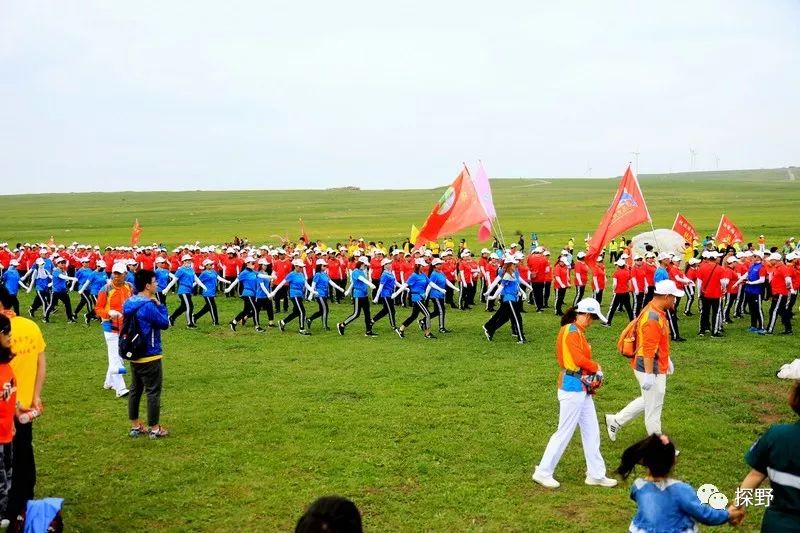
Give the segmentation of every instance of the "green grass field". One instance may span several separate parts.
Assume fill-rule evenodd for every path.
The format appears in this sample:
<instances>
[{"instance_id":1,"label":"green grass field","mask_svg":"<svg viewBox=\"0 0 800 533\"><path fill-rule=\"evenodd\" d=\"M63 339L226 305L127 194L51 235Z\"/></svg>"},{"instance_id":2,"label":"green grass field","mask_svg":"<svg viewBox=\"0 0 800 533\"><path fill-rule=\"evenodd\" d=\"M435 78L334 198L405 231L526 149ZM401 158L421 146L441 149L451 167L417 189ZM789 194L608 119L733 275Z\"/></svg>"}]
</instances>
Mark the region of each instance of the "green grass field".
<instances>
[{"instance_id":1,"label":"green grass field","mask_svg":"<svg viewBox=\"0 0 800 533\"><path fill-rule=\"evenodd\" d=\"M518 346L506 327L488 344L479 327L490 315L480 309L448 312L449 334L428 342L416 330L400 341L383 321L376 329L379 338L363 338L363 322L354 323L343 338L315 327L311 338L272 329L260 336L250 328L235 332L203 322L195 332L180 326L166 332L162 420L173 434L160 442L127 437L126 403L102 388L106 364L105 346L99 325L65 324L63 310L42 328L48 343L48 378L43 396L48 412L34 424L38 471L37 496L64 496L66 528L73 531L126 531L148 529L176 531L290 531L306 505L318 496L335 493L352 498L360 508L368 531L625 531L634 511L626 483L613 490L584 487L584 460L577 434L555 473L563 488L550 493L531 482L530 475L557 423L555 340L558 319L551 314L524 314L528 345ZM78 194L5 197L4 241L46 240L52 234L61 242L124 243L137 216L147 242L222 242L237 234L258 243L274 234L297 233L297 217L302 216L310 233L332 242L351 235L399 242L412 222L420 225L438 195L430 191L291 191ZM728 327L726 339L694 339L697 316L680 321L689 342L672 346L677 373L669 379L663 425L682 451L674 475L696 486L713 482L730 498L747 469L742 457L755 438L771 423L797 419L784 402L789 385L774 378L775 369L798 355L798 339L748 336L743 319ZM642 177L642 186L657 227L670 227L678 208L704 232L713 232L723 211L739 224L749 239L763 233L775 244L797 230L796 208L800 183L786 181L786 170ZM494 180L495 200L505 234L536 231L550 247L594 230L616 187L616 180ZM619 409L639 391L625 360L613 348L624 321L616 320L611 330L594 326L587 335L608 379L596 399L598 415ZM625 447L645 435L641 419L626 427L615 444L603 437L602 452L611 471ZM221 318L228 321L240 307L238 300L220 298ZM349 303L333 307L331 325L351 312ZM760 509L751 511L743 530L758 530ZM475 248L474 231L463 234Z\"/></svg>"}]
</instances>

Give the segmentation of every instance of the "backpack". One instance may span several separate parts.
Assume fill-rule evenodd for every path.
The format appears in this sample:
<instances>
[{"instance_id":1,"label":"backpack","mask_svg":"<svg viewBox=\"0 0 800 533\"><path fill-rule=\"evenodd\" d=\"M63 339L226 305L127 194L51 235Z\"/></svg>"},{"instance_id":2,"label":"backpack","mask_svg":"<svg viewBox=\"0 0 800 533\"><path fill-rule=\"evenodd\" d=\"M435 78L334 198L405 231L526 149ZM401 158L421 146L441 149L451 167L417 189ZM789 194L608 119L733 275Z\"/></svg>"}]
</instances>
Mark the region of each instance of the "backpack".
<instances>
[{"instance_id":1,"label":"backpack","mask_svg":"<svg viewBox=\"0 0 800 533\"><path fill-rule=\"evenodd\" d=\"M633 320L628 323L622 331L617 342L617 349L622 355L629 359L635 357L637 349L637 326L646 309Z\"/></svg>"},{"instance_id":2,"label":"backpack","mask_svg":"<svg viewBox=\"0 0 800 533\"><path fill-rule=\"evenodd\" d=\"M138 310L142 308L140 307L134 311L124 315L122 325L119 334L118 346L119 350L119 356L124 360L130 361L139 359L146 356L147 348L147 338L142 333L141 327L137 316Z\"/></svg>"}]
</instances>

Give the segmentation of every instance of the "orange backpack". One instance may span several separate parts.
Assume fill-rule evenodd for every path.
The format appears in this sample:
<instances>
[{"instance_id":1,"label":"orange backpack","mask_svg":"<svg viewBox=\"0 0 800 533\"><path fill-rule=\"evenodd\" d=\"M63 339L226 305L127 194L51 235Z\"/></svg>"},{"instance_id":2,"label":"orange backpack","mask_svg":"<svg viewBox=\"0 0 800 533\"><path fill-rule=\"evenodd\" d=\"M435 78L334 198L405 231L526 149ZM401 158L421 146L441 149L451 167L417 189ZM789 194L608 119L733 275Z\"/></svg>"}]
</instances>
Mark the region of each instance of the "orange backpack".
<instances>
[{"instance_id":1,"label":"orange backpack","mask_svg":"<svg viewBox=\"0 0 800 533\"><path fill-rule=\"evenodd\" d=\"M628 323L622 331L618 339L617 348L620 353L627 358L631 358L635 357L637 349L637 325L647 309L645 309L633 320Z\"/></svg>"}]
</instances>

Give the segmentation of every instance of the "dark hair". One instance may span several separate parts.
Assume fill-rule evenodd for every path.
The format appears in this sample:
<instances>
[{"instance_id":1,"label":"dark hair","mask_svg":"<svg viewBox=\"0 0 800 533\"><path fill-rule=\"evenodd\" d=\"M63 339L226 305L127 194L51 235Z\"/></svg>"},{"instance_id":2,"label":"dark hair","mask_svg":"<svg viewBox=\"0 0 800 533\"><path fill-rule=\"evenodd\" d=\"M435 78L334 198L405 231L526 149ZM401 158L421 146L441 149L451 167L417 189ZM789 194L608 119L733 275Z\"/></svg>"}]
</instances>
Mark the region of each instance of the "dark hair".
<instances>
[{"instance_id":1,"label":"dark hair","mask_svg":"<svg viewBox=\"0 0 800 533\"><path fill-rule=\"evenodd\" d=\"M310 505L298 522L295 529L295 533L315 533L319 532L334 533L362 533L361 515L353 502L340 496L326 496L318 499Z\"/></svg>"},{"instance_id":2,"label":"dark hair","mask_svg":"<svg viewBox=\"0 0 800 533\"><path fill-rule=\"evenodd\" d=\"M10 347L0 346L0 363L8 363L12 358L13 360L14 355ZM7 331L9 334L11 331L11 324L10 320L7 316L0 314L0 331Z\"/></svg>"},{"instance_id":3,"label":"dark hair","mask_svg":"<svg viewBox=\"0 0 800 533\"><path fill-rule=\"evenodd\" d=\"M134 273L134 286L137 292L142 292L148 284L152 282L155 278L155 273L151 270L146 269L142 269Z\"/></svg>"},{"instance_id":4,"label":"dark hair","mask_svg":"<svg viewBox=\"0 0 800 533\"><path fill-rule=\"evenodd\" d=\"M561 327L572 323L576 320L578 314L576 307L572 306L572 307L568 308L561 318Z\"/></svg>"},{"instance_id":5,"label":"dark hair","mask_svg":"<svg viewBox=\"0 0 800 533\"><path fill-rule=\"evenodd\" d=\"M6 315L0 314L0 332L5 332L6 334L10 333L11 329L11 324L10 320Z\"/></svg>"},{"instance_id":6,"label":"dark hair","mask_svg":"<svg viewBox=\"0 0 800 533\"><path fill-rule=\"evenodd\" d=\"M0 284L0 303L4 309L13 309L14 305L14 297L12 296L4 285Z\"/></svg>"},{"instance_id":7,"label":"dark hair","mask_svg":"<svg viewBox=\"0 0 800 533\"><path fill-rule=\"evenodd\" d=\"M315 272L320 273L322 269L322 265L316 265L315 268Z\"/></svg>"},{"instance_id":8,"label":"dark hair","mask_svg":"<svg viewBox=\"0 0 800 533\"><path fill-rule=\"evenodd\" d=\"M668 475L675 463L675 446L666 436L653 434L627 448L623 453L620 464L616 471L625 480L631 473L637 464L645 466L653 477L664 477Z\"/></svg>"},{"instance_id":9,"label":"dark hair","mask_svg":"<svg viewBox=\"0 0 800 533\"><path fill-rule=\"evenodd\" d=\"M419 273L421 269L421 265L415 263L414 268L414 273Z\"/></svg>"},{"instance_id":10,"label":"dark hair","mask_svg":"<svg viewBox=\"0 0 800 533\"><path fill-rule=\"evenodd\" d=\"M789 394L789 405L796 414L800 416L800 381L795 381L793 386Z\"/></svg>"}]
</instances>

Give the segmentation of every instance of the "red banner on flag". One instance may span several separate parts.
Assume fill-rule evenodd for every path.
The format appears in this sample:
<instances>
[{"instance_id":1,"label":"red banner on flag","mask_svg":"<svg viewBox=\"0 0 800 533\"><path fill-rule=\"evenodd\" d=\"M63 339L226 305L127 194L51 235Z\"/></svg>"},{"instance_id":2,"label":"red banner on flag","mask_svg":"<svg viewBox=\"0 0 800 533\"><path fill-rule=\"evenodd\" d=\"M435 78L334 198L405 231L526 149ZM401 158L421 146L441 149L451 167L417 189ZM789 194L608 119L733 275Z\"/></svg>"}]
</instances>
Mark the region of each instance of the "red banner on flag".
<instances>
[{"instance_id":1,"label":"red banner on flag","mask_svg":"<svg viewBox=\"0 0 800 533\"><path fill-rule=\"evenodd\" d=\"M489 218L481 203L474 185L465 167L455 180L445 191L429 215L414 244L426 244L430 241L436 241L439 237L453 234L470 226L483 223Z\"/></svg>"},{"instance_id":2,"label":"red banner on flag","mask_svg":"<svg viewBox=\"0 0 800 533\"><path fill-rule=\"evenodd\" d=\"M138 244L140 235L142 230L137 217L134 223L132 230L131 239L131 246L135 246Z\"/></svg>"},{"instance_id":3,"label":"red banner on flag","mask_svg":"<svg viewBox=\"0 0 800 533\"><path fill-rule=\"evenodd\" d=\"M632 172L629 165L619 185L614 199L588 244L586 259L590 264L595 262L596 258L610 240L627 230L651 219L638 181Z\"/></svg>"},{"instance_id":4,"label":"red banner on flag","mask_svg":"<svg viewBox=\"0 0 800 533\"><path fill-rule=\"evenodd\" d=\"M694 240L699 240L699 235L692 224L688 220L688 219L681 214L677 213L675 221L673 225L672 230L681 235L686 243L692 244Z\"/></svg>"},{"instance_id":5,"label":"red banner on flag","mask_svg":"<svg viewBox=\"0 0 800 533\"><path fill-rule=\"evenodd\" d=\"M743 235L741 231L727 216L723 214L720 221L715 237L715 241L723 243L727 245L743 242Z\"/></svg>"}]
</instances>

